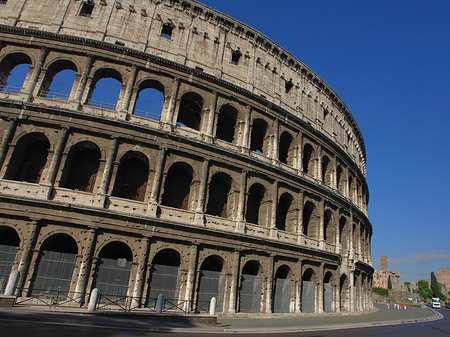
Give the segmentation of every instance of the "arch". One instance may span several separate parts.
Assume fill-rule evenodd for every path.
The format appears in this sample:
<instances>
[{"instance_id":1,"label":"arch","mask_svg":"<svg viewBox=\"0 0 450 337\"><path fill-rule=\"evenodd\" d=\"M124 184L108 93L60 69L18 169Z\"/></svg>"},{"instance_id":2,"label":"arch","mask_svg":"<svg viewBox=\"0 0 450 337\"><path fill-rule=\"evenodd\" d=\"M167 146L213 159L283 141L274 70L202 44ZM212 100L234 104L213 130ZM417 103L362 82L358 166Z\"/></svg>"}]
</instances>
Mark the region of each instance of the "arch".
<instances>
[{"instance_id":1,"label":"arch","mask_svg":"<svg viewBox=\"0 0 450 337\"><path fill-rule=\"evenodd\" d=\"M49 236L41 245L36 275L31 290L32 294L39 294L53 292L65 294L69 292L76 260L79 249L77 243L69 234L59 233Z\"/></svg>"},{"instance_id":2,"label":"arch","mask_svg":"<svg viewBox=\"0 0 450 337\"><path fill-rule=\"evenodd\" d=\"M112 195L123 198L139 201L144 201L147 185L149 170L148 160L146 156L139 152L130 151L121 159Z\"/></svg>"},{"instance_id":3,"label":"arch","mask_svg":"<svg viewBox=\"0 0 450 337\"><path fill-rule=\"evenodd\" d=\"M303 220L303 234L310 238L316 239L318 238L319 228L319 218L317 215L317 213L315 205L311 201L307 201L304 206L303 211L302 222Z\"/></svg>"},{"instance_id":4,"label":"arch","mask_svg":"<svg viewBox=\"0 0 450 337\"><path fill-rule=\"evenodd\" d=\"M266 154L268 149L267 148L267 144L265 144L267 130L268 126L266 121L260 118L258 118L253 121L251 136L250 150L255 151L262 154Z\"/></svg>"},{"instance_id":5,"label":"arch","mask_svg":"<svg viewBox=\"0 0 450 337\"><path fill-rule=\"evenodd\" d=\"M260 224L261 216L261 204L265 195L265 190L264 186L258 183L254 183L250 188L248 194L246 213L246 221L250 223Z\"/></svg>"},{"instance_id":6,"label":"arch","mask_svg":"<svg viewBox=\"0 0 450 337\"><path fill-rule=\"evenodd\" d=\"M302 279L301 300L301 313L315 313L316 292L315 273L312 268L307 268L303 273Z\"/></svg>"},{"instance_id":7,"label":"arch","mask_svg":"<svg viewBox=\"0 0 450 337\"><path fill-rule=\"evenodd\" d=\"M198 290L197 295L197 308L204 307L208 308L211 298L216 296L216 312L222 312L223 308L223 303L226 284L226 275L222 271L224 262L222 258L216 255L213 255L206 258L201 265L200 269Z\"/></svg>"},{"instance_id":8,"label":"arch","mask_svg":"<svg viewBox=\"0 0 450 337\"><path fill-rule=\"evenodd\" d=\"M43 133L31 133L22 137L17 143L14 149L14 151L6 172L4 178L19 181L23 181L31 183L39 183L40 180L47 161L48 153L50 146L48 139Z\"/></svg>"},{"instance_id":9,"label":"arch","mask_svg":"<svg viewBox=\"0 0 450 337\"><path fill-rule=\"evenodd\" d=\"M119 97L121 91L122 83L122 76L117 70L109 68L103 68L96 71L94 75L90 86L88 95L86 100L86 104L92 106L110 110L115 110Z\"/></svg>"},{"instance_id":10,"label":"arch","mask_svg":"<svg viewBox=\"0 0 450 337\"><path fill-rule=\"evenodd\" d=\"M64 169L61 186L67 188L87 192L93 192L99 167L101 154L97 145L89 141L83 141L73 146L70 150Z\"/></svg>"},{"instance_id":11,"label":"arch","mask_svg":"<svg viewBox=\"0 0 450 337\"><path fill-rule=\"evenodd\" d=\"M293 219L289 215L291 208L293 197L288 193L283 193L280 197L278 204L276 218L276 226L279 230L288 231L292 231L295 227Z\"/></svg>"},{"instance_id":12,"label":"arch","mask_svg":"<svg viewBox=\"0 0 450 337\"><path fill-rule=\"evenodd\" d=\"M333 222L333 216L331 211L329 210L325 210L324 215L324 231L323 236L325 241L331 244L335 244L335 235L336 237L335 229L335 225Z\"/></svg>"},{"instance_id":13,"label":"arch","mask_svg":"<svg viewBox=\"0 0 450 337\"><path fill-rule=\"evenodd\" d=\"M359 242L358 227L356 223L353 223L352 230L352 247L355 253L357 253L358 252Z\"/></svg>"},{"instance_id":14,"label":"arch","mask_svg":"<svg viewBox=\"0 0 450 337\"><path fill-rule=\"evenodd\" d=\"M331 186L332 182L332 169L330 159L326 155L322 157L322 167L321 178L323 183L328 186Z\"/></svg>"},{"instance_id":15,"label":"arch","mask_svg":"<svg viewBox=\"0 0 450 337\"><path fill-rule=\"evenodd\" d=\"M234 143L236 139L235 138L235 132L238 112L235 108L228 104L225 104L220 108L218 117L216 135L217 138L226 141L230 143Z\"/></svg>"},{"instance_id":16,"label":"arch","mask_svg":"<svg viewBox=\"0 0 450 337\"><path fill-rule=\"evenodd\" d=\"M254 260L252 260L247 262L244 266L242 270L240 291L239 292L239 312L260 312L261 310L262 285L261 268L260 263Z\"/></svg>"},{"instance_id":17,"label":"arch","mask_svg":"<svg viewBox=\"0 0 450 337\"><path fill-rule=\"evenodd\" d=\"M303 148L303 152L302 169L305 174L308 174L312 176L315 176L315 153L314 149L311 144L305 144Z\"/></svg>"},{"instance_id":18,"label":"arch","mask_svg":"<svg viewBox=\"0 0 450 337\"><path fill-rule=\"evenodd\" d=\"M0 291L2 292L5 290L9 276L11 272L17 254L17 250L20 245L20 238L16 231L12 228L8 226L0 226Z\"/></svg>"},{"instance_id":19,"label":"arch","mask_svg":"<svg viewBox=\"0 0 450 337\"><path fill-rule=\"evenodd\" d=\"M206 210L206 214L223 217L224 218L228 218L228 199L231 186L231 178L228 174L222 173L217 173L212 176L209 186L209 196L207 205Z\"/></svg>"},{"instance_id":20,"label":"arch","mask_svg":"<svg viewBox=\"0 0 450 337\"><path fill-rule=\"evenodd\" d=\"M333 278L333 274L329 271L324 275L323 284L323 308L324 312L332 312L333 310L332 302L333 298L332 287L331 282Z\"/></svg>"},{"instance_id":21,"label":"arch","mask_svg":"<svg viewBox=\"0 0 450 337\"><path fill-rule=\"evenodd\" d=\"M272 309L274 313L286 313L290 312L291 292L291 269L286 265L281 265L277 270L275 274L274 286L273 303L273 309Z\"/></svg>"},{"instance_id":22,"label":"arch","mask_svg":"<svg viewBox=\"0 0 450 337\"><path fill-rule=\"evenodd\" d=\"M0 86L3 92L11 92L18 93L22 90L27 78L28 78L30 72L29 70L32 64L31 57L24 53L19 52L15 53L12 53L5 56L0 63Z\"/></svg>"},{"instance_id":23,"label":"arch","mask_svg":"<svg viewBox=\"0 0 450 337\"><path fill-rule=\"evenodd\" d=\"M350 311L350 285L348 277L344 274L342 274L340 278L340 310L343 311Z\"/></svg>"},{"instance_id":24,"label":"arch","mask_svg":"<svg viewBox=\"0 0 450 337\"><path fill-rule=\"evenodd\" d=\"M192 92L188 92L183 95L181 99L179 109L178 111L177 124L181 124L187 127L191 128L195 130L200 131L200 127L201 123L203 108L203 98L199 94Z\"/></svg>"},{"instance_id":25,"label":"arch","mask_svg":"<svg viewBox=\"0 0 450 337\"><path fill-rule=\"evenodd\" d=\"M133 115L150 119L155 120L159 120L163 109L164 101L164 86L158 81L151 79L147 79L139 84L136 99L133 110Z\"/></svg>"},{"instance_id":26,"label":"arch","mask_svg":"<svg viewBox=\"0 0 450 337\"><path fill-rule=\"evenodd\" d=\"M127 296L132 263L132 251L128 245L120 241L111 241L104 246L100 251L94 274L92 289L98 288L99 294L103 295L100 300L100 303L108 303L105 301L113 301L118 304L124 304Z\"/></svg>"},{"instance_id":27,"label":"arch","mask_svg":"<svg viewBox=\"0 0 450 337\"><path fill-rule=\"evenodd\" d=\"M180 279L179 275L180 265L180 254L176 251L172 249L163 249L154 256L151 264L148 293L147 294L147 306L152 301L156 300L159 294L163 294L165 299L173 300L177 299L180 285Z\"/></svg>"},{"instance_id":28,"label":"arch","mask_svg":"<svg viewBox=\"0 0 450 337\"><path fill-rule=\"evenodd\" d=\"M193 171L191 166L185 163L179 162L181 163L176 163L171 166L168 171L164 186L164 190L161 201L161 204L166 206L188 210L189 206L189 201L190 191L193 175Z\"/></svg>"},{"instance_id":29,"label":"arch","mask_svg":"<svg viewBox=\"0 0 450 337\"><path fill-rule=\"evenodd\" d=\"M44 97L51 98L68 99L72 90L73 84L75 80L77 71L77 67L72 61L66 60L57 60L50 65L47 70L39 92L39 96Z\"/></svg>"},{"instance_id":30,"label":"arch","mask_svg":"<svg viewBox=\"0 0 450 337\"><path fill-rule=\"evenodd\" d=\"M340 193L343 195L345 194L345 182L344 180L342 167L339 165L336 170L336 185L339 192Z\"/></svg>"},{"instance_id":31,"label":"arch","mask_svg":"<svg viewBox=\"0 0 450 337\"><path fill-rule=\"evenodd\" d=\"M286 131L281 134L279 145L279 150L278 159L283 163L288 165L293 166L294 160L294 156L293 139L292 135L288 132Z\"/></svg>"}]
</instances>

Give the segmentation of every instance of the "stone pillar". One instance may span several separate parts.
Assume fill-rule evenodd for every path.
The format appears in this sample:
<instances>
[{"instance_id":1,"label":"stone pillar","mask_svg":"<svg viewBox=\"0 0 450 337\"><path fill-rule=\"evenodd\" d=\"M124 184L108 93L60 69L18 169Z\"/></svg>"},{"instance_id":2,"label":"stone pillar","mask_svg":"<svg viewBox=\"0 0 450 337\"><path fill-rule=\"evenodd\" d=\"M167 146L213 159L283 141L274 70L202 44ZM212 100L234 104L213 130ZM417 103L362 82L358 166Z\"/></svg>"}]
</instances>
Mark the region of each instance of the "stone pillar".
<instances>
[{"instance_id":1,"label":"stone pillar","mask_svg":"<svg viewBox=\"0 0 450 337\"><path fill-rule=\"evenodd\" d=\"M38 220L31 220L27 226L28 234L24 239L22 249L22 253L19 264L18 268L19 274L19 278L16 289L15 294L16 296L20 296L24 288L32 258L33 249L40 231L40 225Z\"/></svg>"},{"instance_id":2,"label":"stone pillar","mask_svg":"<svg viewBox=\"0 0 450 337\"><path fill-rule=\"evenodd\" d=\"M324 224L324 200L322 199L319 204L318 214L319 218L319 231L318 235L319 243L319 248L324 249L325 249L324 234L324 229L325 231Z\"/></svg>"},{"instance_id":3,"label":"stone pillar","mask_svg":"<svg viewBox=\"0 0 450 337\"><path fill-rule=\"evenodd\" d=\"M275 161L279 160L279 142L280 138L279 133L279 120L277 119L275 119L273 127L273 133L274 137L273 138L272 146L273 152L272 150L271 158Z\"/></svg>"},{"instance_id":4,"label":"stone pillar","mask_svg":"<svg viewBox=\"0 0 450 337\"><path fill-rule=\"evenodd\" d=\"M248 172L244 170L241 174L241 178L240 185L241 189L239 195L239 201L237 215L235 221L236 221L235 230L237 232L244 232L245 230L245 206L247 190L247 176Z\"/></svg>"},{"instance_id":5,"label":"stone pillar","mask_svg":"<svg viewBox=\"0 0 450 337\"><path fill-rule=\"evenodd\" d=\"M193 287L195 280L195 275L197 268L196 269L197 260L198 248L197 244L193 243L190 248L190 259L188 265L188 270L186 282L185 295L184 300L185 298L185 310L186 312L189 308L190 310L189 306L193 301L193 294L194 290Z\"/></svg>"},{"instance_id":6,"label":"stone pillar","mask_svg":"<svg viewBox=\"0 0 450 337\"><path fill-rule=\"evenodd\" d=\"M152 189L149 204L147 210L147 215L157 216L157 208L160 192L161 187L161 183L166 155L167 148L161 147L160 150L160 155L155 169L154 180L152 185Z\"/></svg>"},{"instance_id":7,"label":"stone pillar","mask_svg":"<svg viewBox=\"0 0 450 337\"><path fill-rule=\"evenodd\" d=\"M301 313L301 297L302 277L302 265L303 261L299 260L297 263L297 269L295 275L296 275L295 284L295 313L297 314Z\"/></svg>"},{"instance_id":8,"label":"stone pillar","mask_svg":"<svg viewBox=\"0 0 450 337\"><path fill-rule=\"evenodd\" d=\"M270 232L270 236L273 237L277 237L277 229L276 225L277 217L278 197L278 181L274 181L272 188L272 202L271 213Z\"/></svg>"},{"instance_id":9,"label":"stone pillar","mask_svg":"<svg viewBox=\"0 0 450 337\"><path fill-rule=\"evenodd\" d=\"M88 297L89 294L85 294L87 282L89 276L91 262L91 258L93 251L95 247L96 239L96 232L93 228L88 231L87 239L83 248L82 257L78 275L76 283L75 292L75 296L79 295L81 297Z\"/></svg>"},{"instance_id":10,"label":"stone pillar","mask_svg":"<svg viewBox=\"0 0 450 337\"><path fill-rule=\"evenodd\" d=\"M317 293L316 310L317 313L323 313L324 311L323 307L324 301L324 284L323 280L324 276L324 269L323 264L322 264L319 270L318 277L318 279L316 283Z\"/></svg>"},{"instance_id":11,"label":"stone pillar","mask_svg":"<svg viewBox=\"0 0 450 337\"><path fill-rule=\"evenodd\" d=\"M148 254L150 245L150 241L148 237L143 237L139 256L138 261L136 277L136 281L134 285L133 294L132 293L133 300L132 307L141 307L144 299L143 296L143 291L145 283L145 280L147 265Z\"/></svg>"},{"instance_id":12,"label":"stone pillar","mask_svg":"<svg viewBox=\"0 0 450 337\"><path fill-rule=\"evenodd\" d=\"M235 313L237 308L238 292L240 272L240 251L236 250L234 251L232 262L232 274L230 287L229 306L228 312L231 313Z\"/></svg>"},{"instance_id":13,"label":"stone pillar","mask_svg":"<svg viewBox=\"0 0 450 337\"><path fill-rule=\"evenodd\" d=\"M266 288L265 295L266 299L265 306L265 313L268 314L272 313L273 292L274 288L273 282L274 274L274 256L272 253L268 259L268 263L267 264L268 266L266 278Z\"/></svg>"},{"instance_id":14,"label":"stone pillar","mask_svg":"<svg viewBox=\"0 0 450 337\"><path fill-rule=\"evenodd\" d=\"M112 140L105 164L104 170L100 187L99 192L99 194L103 196L107 194L110 183L112 170L112 166L113 162L115 159L119 143L119 139L116 137L112 137Z\"/></svg>"},{"instance_id":15,"label":"stone pillar","mask_svg":"<svg viewBox=\"0 0 450 337\"><path fill-rule=\"evenodd\" d=\"M320 181L323 182L322 175L322 150L321 146L317 146L317 165L316 169L317 169L315 177Z\"/></svg>"},{"instance_id":16,"label":"stone pillar","mask_svg":"<svg viewBox=\"0 0 450 337\"><path fill-rule=\"evenodd\" d=\"M350 301L349 306L349 311L352 312L356 311L356 309L354 305L355 302L354 297L354 271L351 271L349 274L349 292L350 292L348 297Z\"/></svg>"},{"instance_id":17,"label":"stone pillar","mask_svg":"<svg viewBox=\"0 0 450 337\"><path fill-rule=\"evenodd\" d=\"M303 218L304 200L304 196L303 191L300 191L298 195L298 205L299 205L297 231L297 238L298 244L304 244L303 224Z\"/></svg>"},{"instance_id":18,"label":"stone pillar","mask_svg":"<svg viewBox=\"0 0 450 337\"><path fill-rule=\"evenodd\" d=\"M128 111L130 104L130 99L132 95L135 81L138 70L137 66L133 64L132 67L129 77L129 78L125 91L120 111L124 116L124 119L127 119Z\"/></svg>"},{"instance_id":19,"label":"stone pillar","mask_svg":"<svg viewBox=\"0 0 450 337\"><path fill-rule=\"evenodd\" d=\"M32 100L32 96L39 76L44 62L48 54L48 48L46 47L41 47L41 51L37 60L36 64L34 65L32 73L30 78L24 91L25 94L27 94L27 100L28 102Z\"/></svg>"},{"instance_id":20,"label":"stone pillar","mask_svg":"<svg viewBox=\"0 0 450 337\"><path fill-rule=\"evenodd\" d=\"M212 92L212 98L209 109L209 113L208 120L207 129L205 133L207 137L214 138L214 131L216 112L218 95L217 92Z\"/></svg>"},{"instance_id":21,"label":"stone pillar","mask_svg":"<svg viewBox=\"0 0 450 337\"><path fill-rule=\"evenodd\" d=\"M299 134L298 139L298 148L297 163L297 167L298 171L302 172L303 174L303 136L300 132Z\"/></svg>"},{"instance_id":22,"label":"stone pillar","mask_svg":"<svg viewBox=\"0 0 450 337\"><path fill-rule=\"evenodd\" d=\"M2 166L7 152L8 145L15 131L17 124L17 119L13 118L15 119L10 119L7 127L4 131L3 137L0 146L0 167Z\"/></svg>"},{"instance_id":23,"label":"stone pillar","mask_svg":"<svg viewBox=\"0 0 450 337\"><path fill-rule=\"evenodd\" d=\"M244 129L243 131L242 140L240 145L242 150L248 150L250 146L250 136L252 108L248 105L247 108L247 112L245 115Z\"/></svg>"},{"instance_id":24,"label":"stone pillar","mask_svg":"<svg viewBox=\"0 0 450 337\"><path fill-rule=\"evenodd\" d=\"M81 77L76 90L75 97L73 98L73 102L77 104L77 109L79 109L81 105L81 99L85 90L88 77L94 62L94 56L92 55L88 55L84 68L83 72L81 75Z\"/></svg>"},{"instance_id":25,"label":"stone pillar","mask_svg":"<svg viewBox=\"0 0 450 337\"><path fill-rule=\"evenodd\" d=\"M197 206L195 212L195 221L194 219L195 224L200 225L204 225L205 220L204 217L204 208L206 192L206 188L208 179L209 171L209 161L208 159L204 159L202 164L202 168L199 188L197 202Z\"/></svg>"},{"instance_id":26,"label":"stone pillar","mask_svg":"<svg viewBox=\"0 0 450 337\"><path fill-rule=\"evenodd\" d=\"M165 123L169 130L173 130L174 120L174 114L178 95L180 84L180 79L178 78L174 78L172 85L170 99L169 97L169 102L165 118L163 119Z\"/></svg>"}]
</instances>

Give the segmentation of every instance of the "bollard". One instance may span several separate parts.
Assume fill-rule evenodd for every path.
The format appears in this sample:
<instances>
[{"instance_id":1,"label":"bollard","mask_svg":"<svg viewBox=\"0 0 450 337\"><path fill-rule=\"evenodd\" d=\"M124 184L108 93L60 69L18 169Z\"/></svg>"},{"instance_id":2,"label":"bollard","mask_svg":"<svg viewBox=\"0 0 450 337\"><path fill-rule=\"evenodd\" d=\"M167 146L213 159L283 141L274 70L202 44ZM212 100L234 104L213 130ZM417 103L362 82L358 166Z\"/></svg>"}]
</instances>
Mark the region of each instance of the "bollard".
<instances>
[{"instance_id":1,"label":"bollard","mask_svg":"<svg viewBox=\"0 0 450 337\"><path fill-rule=\"evenodd\" d=\"M210 303L209 310L209 314L211 315L215 315L216 307L216 297L212 297Z\"/></svg>"},{"instance_id":2,"label":"bollard","mask_svg":"<svg viewBox=\"0 0 450 337\"><path fill-rule=\"evenodd\" d=\"M88 312L94 312L96 309L99 294L98 293L98 288L94 288L91 293L89 302L88 307Z\"/></svg>"},{"instance_id":3,"label":"bollard","mask_svg":"<svg viewBox=\"0 0 450 337\"><path fill-rule=\"evenodd\" d=\"M14 294L18 279L19 275L19 271L17 270L15 270L10 273L7 285L5 290L4 295L8 296L12 296Z\"/></svg>"},{"instance_id":4,"label":"bollard","mask_svg":"<svg viewBox=\"0 0 450 337\"><path fill-rule=\"evenodd\" d=\"M163 294L159 294L156 305L156 312L159 314L161 314L163 309L164 300L164 296Z\"/></svg>"}]
</instances>

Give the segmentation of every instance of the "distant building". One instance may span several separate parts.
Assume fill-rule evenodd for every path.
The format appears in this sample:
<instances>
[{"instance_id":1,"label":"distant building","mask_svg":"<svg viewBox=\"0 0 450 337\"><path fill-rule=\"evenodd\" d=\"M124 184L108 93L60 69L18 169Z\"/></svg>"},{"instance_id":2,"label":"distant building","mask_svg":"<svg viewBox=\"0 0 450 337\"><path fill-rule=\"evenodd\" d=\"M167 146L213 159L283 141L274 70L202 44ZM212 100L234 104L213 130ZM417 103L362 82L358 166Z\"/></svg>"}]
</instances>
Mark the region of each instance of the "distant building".
<instances>
[{"instance_id":1,"label":"distant building","mask_svg":"<svg viewBox=\"0 0 450 337\"><path fill-rule=\"evenodd\" d=\"M373 283L374 287L379 287L387 289L388 287L388 283L389 277L391 278L392 290L408 290L401 278L399 273L391 272L393 271L388 270L387 260L387 256L381 256L380 261L381 269L375 269L374 274Z\"/></svg>"},{"instance_id":2,"label":"distant building","mask_svg":"<svg viewBox=\"0 0 450 337\"><path fill-rule=\"evenodd\" d=\"M442 293L445 293L443 294L448 295L450 290L450 269L448 268L441 268L440 267L439 272L436 276L436 277L442 285Z\"/></svg>"}]
</instances>

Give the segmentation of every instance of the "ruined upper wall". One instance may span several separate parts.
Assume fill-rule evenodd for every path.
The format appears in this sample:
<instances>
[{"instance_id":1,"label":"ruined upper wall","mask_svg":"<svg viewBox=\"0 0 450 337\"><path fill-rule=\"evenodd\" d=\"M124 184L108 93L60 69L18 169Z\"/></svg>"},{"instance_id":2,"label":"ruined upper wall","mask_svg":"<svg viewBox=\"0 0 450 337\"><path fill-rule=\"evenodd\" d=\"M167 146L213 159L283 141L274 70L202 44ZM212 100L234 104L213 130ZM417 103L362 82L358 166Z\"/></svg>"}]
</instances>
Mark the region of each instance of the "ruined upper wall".
<instances>
[{"instance_id":1,"label":"ruined upper wall","mask_svg":"<svg viewBox=\"0 0 450 337\"><path fill-rule=\"evenodd\" d=\"M336 143L349 154L365 176L366 170L366 160L364 142L359 129L351 113L339 97L325 82L306 66L289 53L259 32L236 20L196 1L156 0L95 0L91 1L69 0L52 1L48 0L8 0L6 4L1 5L0 24L47 31L60 34L77 36L120 45L162 57L169 60L199 70L235 85L263 98L306 121ZM172 28L170 39L161 35L164 26ZM86 15L86 9L93 12Z\"/></svg>"}]
</instances>

